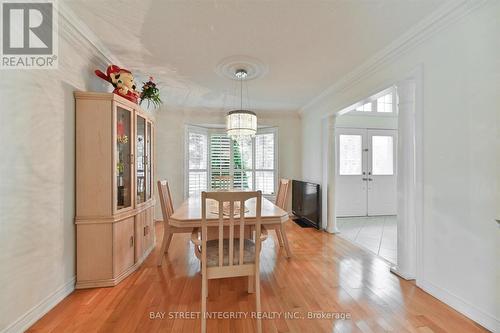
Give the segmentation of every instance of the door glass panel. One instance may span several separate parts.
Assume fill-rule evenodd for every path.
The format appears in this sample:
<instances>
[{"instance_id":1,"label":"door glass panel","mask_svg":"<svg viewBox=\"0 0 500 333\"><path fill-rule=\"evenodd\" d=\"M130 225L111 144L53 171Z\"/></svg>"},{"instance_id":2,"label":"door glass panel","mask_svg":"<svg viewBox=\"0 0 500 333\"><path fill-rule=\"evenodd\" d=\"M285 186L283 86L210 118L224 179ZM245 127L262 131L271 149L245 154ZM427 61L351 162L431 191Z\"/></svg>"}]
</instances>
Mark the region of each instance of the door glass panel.
<instances>
[{"instance_id":1,"label":"door glass panel","mask_svg":"<svg viewBox=\"0 0 500 333\"><path fill-rule=\"evenodd\" d=\"M393 136L372 136L372 175L394 175L393 140Z\"/></svg>"},{"instance_id":2,"label":"door glass panel","mask_svg":"<svg viewBox=\"0 0 500 333\"><path fill-rule=\"evenodd\" d=\"M147 123L146 156L146 197L148 201L151 198L152 178L152 128L151 123Z\"/></svg>"},{"instance_id":3,"label":"door glass panel","mask_svg":"<svg viewBox=\"0 0 500 333\"><path fill-rule=\"evenodd\" d=\"M137 203L141 203L145 201L146 188L145 179L145 167L146 157L145 159L146 151L145 136L146 122L144 118L137 116L137 125L136 152L136 178L137 182L136 186L137 196Z\"/></svg>"},{"instance_id":4,"label":"door glass panel","mask_svg":"<svg viewBox=\"0 0 500 333\"><path fill-rule=\"evenodd\" d=\"M362 135L339 135L339 175L361 175L362 171Z\"/></svg>"},{"instance_id":5,"label":"door glass panel","mask_svg":"<svg viewBox=\"0 0 500 333\"><path fill-rule=\"evenodd\" d=\"M131 112L120 107L117 107L116 128L116 178L117 194L116 201L117 209L120 209L131 206L131 145L130 141L131 133Z\"/></svg>"}]
</instances>

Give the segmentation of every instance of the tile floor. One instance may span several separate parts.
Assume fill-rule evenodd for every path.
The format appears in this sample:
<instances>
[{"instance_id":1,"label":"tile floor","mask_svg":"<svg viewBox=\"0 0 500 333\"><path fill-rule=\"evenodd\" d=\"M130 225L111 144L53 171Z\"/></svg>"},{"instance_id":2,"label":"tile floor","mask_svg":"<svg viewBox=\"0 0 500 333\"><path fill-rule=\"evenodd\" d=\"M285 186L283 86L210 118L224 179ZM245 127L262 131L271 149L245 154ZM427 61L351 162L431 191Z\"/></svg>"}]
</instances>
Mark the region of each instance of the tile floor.
<instances>
[{"instance_id":1,"label":"tile floor","mask_svg":"<svg viewBox=\"0 0 500 333\"><path fill-rule=\"evenodd\" d=\"M373 216L371 217L346 217L337 219L340 236L348 240L377 254L388 261L395 264L397 261L397 227L396 216Z\"/></svg>"}]
</instances>

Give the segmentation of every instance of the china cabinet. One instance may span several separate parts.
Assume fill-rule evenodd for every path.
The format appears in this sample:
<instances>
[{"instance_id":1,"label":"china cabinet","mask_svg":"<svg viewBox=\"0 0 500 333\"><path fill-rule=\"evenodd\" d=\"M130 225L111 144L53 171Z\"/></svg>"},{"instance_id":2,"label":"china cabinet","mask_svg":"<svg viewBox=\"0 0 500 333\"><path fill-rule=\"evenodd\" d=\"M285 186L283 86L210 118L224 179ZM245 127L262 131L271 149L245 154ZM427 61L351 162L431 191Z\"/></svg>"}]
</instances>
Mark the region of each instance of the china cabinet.
<instances>
[{"instance_id":1,"label":"china cabinet","mask_svg":"<svg viewBox=\"0 0 500 333\"><path fill-rule=\"evenodd\" d=\"M114 286L137 268L151 252L155 244L153 183L154 175L154 120L137 105L115 94L109 93L75 92L76 108L76 213L77 269L76 288L84 288Z\"/></svg>"}]
</instances>

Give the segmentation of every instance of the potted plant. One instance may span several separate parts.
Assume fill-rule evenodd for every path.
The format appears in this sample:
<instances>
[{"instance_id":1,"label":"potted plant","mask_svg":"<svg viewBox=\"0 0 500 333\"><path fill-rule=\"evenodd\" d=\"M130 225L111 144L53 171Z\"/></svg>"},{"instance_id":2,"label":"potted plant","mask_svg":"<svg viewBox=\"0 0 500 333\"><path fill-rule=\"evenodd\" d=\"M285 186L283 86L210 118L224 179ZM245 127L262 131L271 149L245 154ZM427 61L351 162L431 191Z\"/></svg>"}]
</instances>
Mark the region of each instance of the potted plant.
<instances>
[{"instance_id":1,"label":"potted plant","mask_svg":"<svg viewBox=\"0 0 500 333\"><path fill-rule=\"evenodd\" d=\"M155 108L158 108L162 103L161 99L160 98L160 92L153 80L154 80L154 78L150 76L149 81L145 82L143 82L143 85L142 90L140 96L141 99L140 102L141 105L143 101L147 100L148 104L148 108L152 103Z\"/></svg>"}]
</instances>

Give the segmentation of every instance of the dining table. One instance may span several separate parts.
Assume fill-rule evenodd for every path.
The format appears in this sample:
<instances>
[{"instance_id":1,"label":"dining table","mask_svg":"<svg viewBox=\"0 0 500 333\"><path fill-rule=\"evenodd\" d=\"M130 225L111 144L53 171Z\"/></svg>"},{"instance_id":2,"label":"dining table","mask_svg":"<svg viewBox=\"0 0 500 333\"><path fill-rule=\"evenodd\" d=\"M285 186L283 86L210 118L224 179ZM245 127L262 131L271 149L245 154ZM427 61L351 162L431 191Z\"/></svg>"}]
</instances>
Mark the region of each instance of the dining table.
<instances>
[{"instance_id":1,"label":"dining table","mask_svg":"<svg viewBox=\"0 0 500 333\"><path fill-rule=\"evenodd\" d=\"M201 228L201 195L195 195L187 198L173 213L170 217L168 222L172 233L183 232L197 228ZM276 232L281 234L281 240L278 235L279 242L285 249L286 258L290 258L291 254L288 239L284 225L289 219L289 214L284 210L265 197L262 197L261 210L261 225L268 230L274 229ZM207 227L218 226L218 202L211 199L207 199ZM245 225L255 225L256 198L245 201ZM224 215L224 219L229 219L229 216Z\"/></svg>"}]
</instances>

